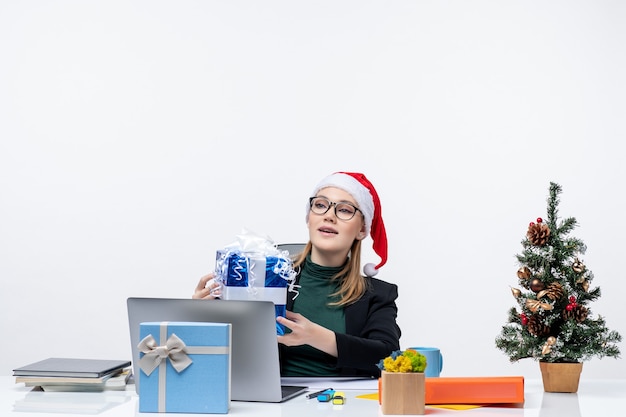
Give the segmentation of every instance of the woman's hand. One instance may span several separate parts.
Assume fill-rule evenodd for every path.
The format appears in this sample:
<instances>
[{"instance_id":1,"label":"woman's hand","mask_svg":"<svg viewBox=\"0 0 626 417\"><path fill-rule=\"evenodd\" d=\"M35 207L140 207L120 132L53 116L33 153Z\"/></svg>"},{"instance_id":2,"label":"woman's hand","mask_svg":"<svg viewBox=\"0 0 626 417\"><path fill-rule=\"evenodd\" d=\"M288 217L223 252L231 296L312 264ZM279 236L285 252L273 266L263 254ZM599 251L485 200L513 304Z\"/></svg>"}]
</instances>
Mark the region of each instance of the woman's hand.
<instances>
[{"instance_id":1,"label":"woman's hand","mask_svg":"<svg viewBox=\"0 0 626 417\"><path fill-rule=\"evenodd\" d=\"M286 317L278 316L276 321L291 330L291 332L278 337L278 342L287 346L297 346L307 344L332 356L337 356L337 346L334 332L309 320L300 314L289 311L286 311Z\"/></svg>"},{"instance_id":2,"label":"woman's hand","mask_svg":"<svg viewBox=\"0 0 626 417\"><path fill-rule=\"evenodd\" d=\"M215 273L213 272L202 277L198 283L192 296L192 299L213 299L221 297L221 287L220 283L215 280Z\"/></svg>"}]
</instances>

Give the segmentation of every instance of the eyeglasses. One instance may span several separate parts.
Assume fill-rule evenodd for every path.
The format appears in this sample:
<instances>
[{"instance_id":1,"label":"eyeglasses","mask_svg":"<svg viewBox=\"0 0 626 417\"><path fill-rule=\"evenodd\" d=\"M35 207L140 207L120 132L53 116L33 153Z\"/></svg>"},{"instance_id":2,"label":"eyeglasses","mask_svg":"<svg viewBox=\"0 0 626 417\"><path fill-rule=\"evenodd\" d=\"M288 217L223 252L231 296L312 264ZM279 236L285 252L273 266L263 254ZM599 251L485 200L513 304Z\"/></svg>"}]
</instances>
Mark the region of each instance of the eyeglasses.
<instances>
[{"instance_id":1,"label":"eyeglasses","mask_svg":"<svg viewBox=\"0 0 626 417\"><path fill-rule=\"evenodd\" d=\"M324 197L312 197L309 199L310 205L310 209L314 214L322 215L328 212L333 205L334 207L334 211L335 215L338 219L346 221L352 219L360 209L349 203L341 202L332 202Z\"/></svg>"}]
</instances>

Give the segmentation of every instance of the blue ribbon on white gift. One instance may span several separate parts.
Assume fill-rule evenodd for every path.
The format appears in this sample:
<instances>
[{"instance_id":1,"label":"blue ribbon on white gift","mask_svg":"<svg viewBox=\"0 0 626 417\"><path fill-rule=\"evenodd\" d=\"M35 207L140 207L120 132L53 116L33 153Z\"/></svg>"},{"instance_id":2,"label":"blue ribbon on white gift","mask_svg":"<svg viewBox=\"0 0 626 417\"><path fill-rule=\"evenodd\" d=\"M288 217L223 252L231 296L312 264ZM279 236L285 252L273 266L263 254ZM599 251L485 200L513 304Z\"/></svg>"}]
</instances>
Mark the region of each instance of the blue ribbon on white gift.
<instances>
[{"instance_id":1,"label":"blue ribbon on white gift","mask_svg":"<svg viewBox=\"0 0 626 417\"><path fill-rule=\"evenodd\" d=\"M230 350L229 346L188 346L177 336L173 333L168 339L167 334L169 322L161 322L159 329L159 345L151 334L143 338L138 346L139 350L143 353L139 361L140 368L148 377L158 367L159 371L158 388L158 412L166 412L166 365L168 359L178 374L191 365L193 361L189 357L190 354L229 354Z\"/></svg>"}]
</instances>

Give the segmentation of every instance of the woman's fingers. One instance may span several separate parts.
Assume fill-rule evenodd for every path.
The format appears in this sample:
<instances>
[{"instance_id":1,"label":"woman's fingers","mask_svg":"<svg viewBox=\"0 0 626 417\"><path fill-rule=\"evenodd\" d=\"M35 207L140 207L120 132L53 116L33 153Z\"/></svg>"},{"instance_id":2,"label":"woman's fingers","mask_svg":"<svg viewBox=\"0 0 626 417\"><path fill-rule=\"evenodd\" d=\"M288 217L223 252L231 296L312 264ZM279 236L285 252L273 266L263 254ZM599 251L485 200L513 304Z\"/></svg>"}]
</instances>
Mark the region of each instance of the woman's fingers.
<instances>
[{"instance_id":1,"label":"woman's fingers","mask_svg":"<svg viewBox=\"0 0 626 417\"><path fill-rule=\"evenodd\" d=\"M213 299L219 297L221 294L221 287L219 283L215 279L215 273L212 272L202 277L199 281L192 296L193 299Z\"/></svg>"}]
</instances>

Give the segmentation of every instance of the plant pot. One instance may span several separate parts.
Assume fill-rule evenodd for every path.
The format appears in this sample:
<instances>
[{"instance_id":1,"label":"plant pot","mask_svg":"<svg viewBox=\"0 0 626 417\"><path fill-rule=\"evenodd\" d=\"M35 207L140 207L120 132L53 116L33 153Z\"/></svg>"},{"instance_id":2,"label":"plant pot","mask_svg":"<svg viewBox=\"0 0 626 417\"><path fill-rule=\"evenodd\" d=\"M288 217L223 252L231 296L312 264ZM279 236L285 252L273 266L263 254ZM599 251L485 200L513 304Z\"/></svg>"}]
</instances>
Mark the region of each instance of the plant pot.
<instances>
[{"instance_id":1,"label":"plant pot","mask_svg":"<svg viewBox=\"0 0 626 417\"><path fill-rule=\"evenodd\" d=\"M425 415L425 373L399 373L382 371L381 376L380 396L382 413L396 415Z\"/></svg>"},{"instance_id":2,"label":"plant pot","mask_svg":"<svg viewBox=\"0 0 626 417\"><path fill-rule=\"evenodd\" d=\"M545 392L576 393L578 389L580 375L582 371L583 363L552 363L539 361L539 363Z\"/></svg>"}]
</instances>

